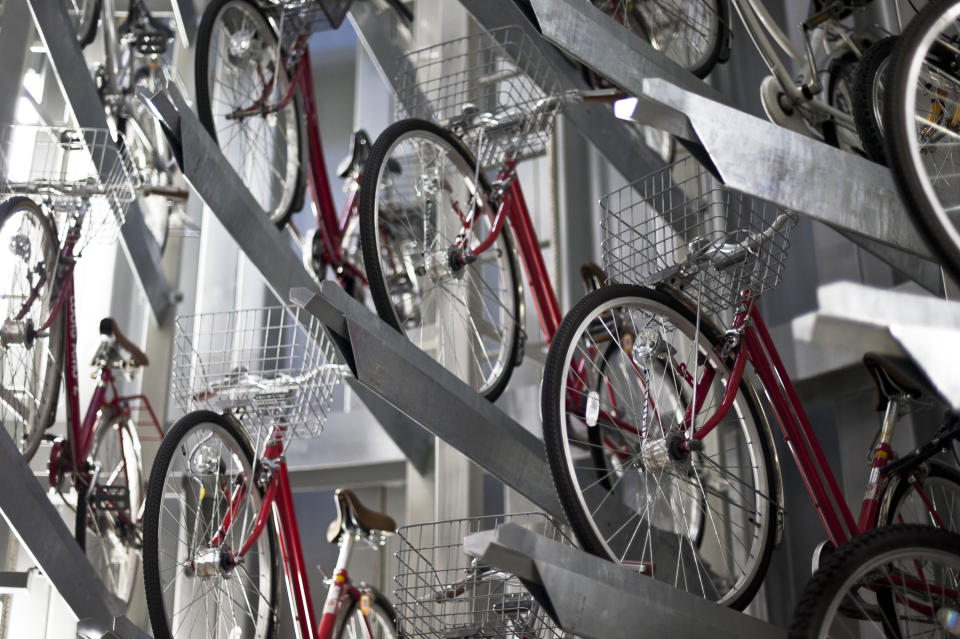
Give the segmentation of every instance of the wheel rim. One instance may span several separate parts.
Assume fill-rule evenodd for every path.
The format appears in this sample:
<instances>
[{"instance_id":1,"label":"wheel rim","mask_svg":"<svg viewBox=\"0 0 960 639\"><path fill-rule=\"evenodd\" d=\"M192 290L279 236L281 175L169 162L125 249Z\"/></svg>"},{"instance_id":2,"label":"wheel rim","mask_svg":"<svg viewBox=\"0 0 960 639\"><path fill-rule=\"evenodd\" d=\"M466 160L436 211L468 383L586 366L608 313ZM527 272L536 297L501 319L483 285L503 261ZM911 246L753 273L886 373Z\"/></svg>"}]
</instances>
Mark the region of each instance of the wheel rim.
<instances>
[{"instance_id":1,"label":"wheel rim","mask_svg":"<svg viewBox=\"0 0 960 639\"><path fill-rule=\"evenodd\" d=\"M929 502L947 530L956 532L960 530L960 485L948 477L929 475L921 481L924 496ZM937 526L938 524L933 518L927 505L914 488L910 485L899 502L894 506L895 510L890 519L890 523L913 523ZM901 481L908 481L904 477Z\"/></svg>"},{"instance_id":2,"label":"wheel rim","mask_svg":"<svg viewBox=\"0 0 960 639\"><path fill-rule=\"evenodd\" d=\"M299 177L299 135L296 106L294 98L284 107L267 114L236 116L235 111L252 108L264 95L264 79L273 77L278 50L274 33L259 11L248 2L228 2L218 14L212 30L209 50L207 83L212 119L218 143L223 152L264 211L275 221L283 219L291 206ZM286 94L289 84L286 72L280 71L271 102Z\"/></svg>"},{"instance_id":3,"label":"wheel rim","mask_svg":"<svg viewBox=\"0 0 960 639\"><path fill-rule=\"evenodd\" d=\"M877 130L882 136L884 131L883 114L883 109L886 80L886 74L890 61L889 54L885 59L878 64L877 69L872 82L872 97L874 124Z\"/></svg>"},{"instance_id":4,"label":"wheel rim","mask_svg":"<svg viewBox=\"0 0 960 639\"><path fill-rule=\"evenodd\" d=\"M631 0L594 0L595 5L622 24L632 32L648 41L656 49L688 70L697 71L709 56L717 35L717 21L719 17L715 2L707 2L703 0L644 0L639 2Z\"/></svg>"},{"instance_id":5,"label":"wheel rim","mask_svg":"<svg viewBox=\"0 0 960 639\"><path fill-rule=\"evenodd\" d=\"M680 378L683 370L693 370L692 326L675 311L650 299L621 297L600 305L581 323L565 356L562 380L567 380L560 398L561 432L568 473L582 511L598 543L611 559L630 565L689 592L728 604L753 584L763 563L765 535L772 523L769 483L755 422L740 397L718 427L703 440L704 450L676 460L664 455L691 398L688 386ZM605 447L615 449L620 462L610 489L601 490L592 455L583 456L591 443L581 434L592 427L602 430ZM704 399L696 424L701 426L713 412L723 389L716 380ZM607 406L598 396L592 410L582 387L605 388L611 399ZM597 353L604 353L603 342L616 344L621 364L608 357L605 368L598 364ZM707 344L701 343L699 352L719 367ZM617 322L598 323L596 318L609 317L616 308ZM672 364L662 357L672 351ZM616 376L601 369L618 370ZM691 327L685 336L680 327Z\"/></svg>"},{"instance_id":6,"label":"wheel rim","mask_svg":"<svg viewBox=\"0 0 960 639\"><path fill-rule=\"evenodd\" d=\"M106 486L127 487L129 508L122 511L97 510L92 504L87 510L86 554L96 573L111 592L124 601L129 601L135 581L139 559L136 522L143 496L141 453L133 425L114 422L100 430L93 454L93 461L100 464L100 471L94 479L96 487Z\"/></svg>"},{"instance_id":7,"label":"wheel rim","mask_svg":"<svg viewBox=\"0 0 960 639\"><path fill-rule=\"evenodd\" d=\"M58 247L41 212L30 207L22 207L13 211L0 225L0 318L2 322L0 338L0 418L22 454L32 454L44 429L55 399L54 391L59 373L59 355L50 345L60 336L57 320L52 323L48 335L29 336L25 331L39 330L49 317L52 304L52 282ZM31 302L29 296L38 283L40 272L45 273L46 281L39 289L37 297Z\"/></svg>"},{"instance_id":8,"label":"wheel rim","mask_svg":"<svg viewBox=\"0 0 960 639\"><path fill-rule=\"evenodd\" d=\"M272 612L272 572L273 558L269 541L269 522L240 565L200 577L198 558L207 550L223 520L227 503L223 490L233 490L238 480L247 481L253 476L249 462L240 444L220 425L200 424L187 432L180 440L165 473L158 523L158 571L165 616L172 637L265 637ZM221 553L238 551L251 529L261 502L259 490L254 489L247 492L221 544L214 549Z\"/></svg>"},{"instance_id":9,"label":"wheel rim","mask_svg":"<svg viewBox=\"0 0 960 639\"><path fill-rule=\"evenodd\" d=\"M910 169L917 177L925 200L955 250L960 246L960 217L960 190L957 186L960 158L953 150L960 142L960 123L954 117L960 107L960 80L954 71L952 78L938 70L927 58L933 44L945 34L954 49L960 39L960 26L956 23L960 13L960 4L953 4L924 34L909 61L904 111L901 115L905 118L906 131L911 132L906 147L911 160Z\"/></svg>"},{"instance_id":10,"label":"wheel rim","mask_svg":"<svg viewBox=\"0 0 960 639\"><path fill-rule=\"evenodd\" d=\"M888 622L898 628L902 637L953 636L945 631L943 623L923 610L927 608L940 614L958 611L957 594L960 590L960 560L954 553L930 548L901 548L876 555L864 562L835 590L818 635L823 638L836 637L883 637L892 636L884 629L879 603L882 597L890 597L892 608L887 608Z\"/></svg>"},{"instance_id":11,"label":"wheel rim","mask_svg":"<svg viewBox=\"0 0 960 639\"><path fill-rule=\"evenodd\" d=\"M476 199L475 175L458 151L440 137L427 131L414 131L395 140L379 170L374 214L377 249L384 281L396 323L412 342L482 394L495 387L509 369L516 340L519 314L511 251L501 232L493 245L469 264L455 262L467 252L457 248L457 235L464 229L456 210L466 211ZM466 245L475 248L488 234L492 221L489 215L477 214ZM391 164L400 168L399 174L388 170Z\"/></svg>"},{"instance_id":12,"label":"wheel rim","mask_svg":"<svg viewBox=\"0 0 960 639\"><path fill-rule=\"evenodd\" d=\"M172 174L175 163L159 121L148 112L139 99L126 102L132 116L127 122L124 141L134 167L141 179L143 187L173 187L173 178ZM147 227L162 250L165 245L172 206L170 200L161 195L146 195L138 193L138 203ZM146 87L153 94L158 83L152 72L148 77L138 83Z\"/></svg>"},{"instance_id":13,"label":"wheel rim","mask_svg":"<svg viewBox=\"0 0 960 639\"><path fill-rule=\"evenodd\" d=\"M390 614L375 603L370 606L369 612L365 616L357 607L347 619L338 639L389 639L396 636L394 625ZM370 635L367 634L367 624L369 624Z\"/></svg>"}]
</instances>

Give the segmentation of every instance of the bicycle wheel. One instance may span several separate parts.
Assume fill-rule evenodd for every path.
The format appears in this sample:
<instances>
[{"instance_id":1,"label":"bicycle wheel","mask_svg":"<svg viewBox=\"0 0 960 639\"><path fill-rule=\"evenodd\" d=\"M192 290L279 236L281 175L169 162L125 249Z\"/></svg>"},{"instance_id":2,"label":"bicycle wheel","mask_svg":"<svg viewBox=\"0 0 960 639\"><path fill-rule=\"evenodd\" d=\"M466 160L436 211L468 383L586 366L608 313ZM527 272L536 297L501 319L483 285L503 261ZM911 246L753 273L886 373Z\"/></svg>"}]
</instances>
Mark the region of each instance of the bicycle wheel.
<instances>
[{"instance_id":1,"label":"bicycle wheel","mask_svg":"<svg viewBox=\"0 0 960 639\"><path fill-rule=\"evenodd\" d=\"M52 223L36 203L25 197L14 197L0 205L0 364L0 420L27 461L34 455L45 430L53 422L59 389L64 336L62 315L58 313L46 333L39 331L54 310L57 293L56 273L59 247Z\"/></svg>"},{"instance_id":2,"label":"bicycle wheel","mask_svg":"<svg viewBox=\"0 0 960 639\"><path fill-rule=\"evenodd\" d=\"M225 553L237 552L251 531L262 500L256 474L253 467L253 452L236 422L214 412L195 411L181 418L163 438L150 476L144 514L143 552L146 599L154 636L160 639L239 637L271 638L277 612L279 557L271 525L267 525L239 564L226 566ZM241 489L245 494L233 511L231 522L217 544L216 538L234 494Z\"/></svg>"},{"instance_id":3,"label":"bicycle wheel","mask_svg":"<svg viewBox=\"0 0 960 639\"><path fill-rule=\"evenodd\" d=\"M922 525L905 525L871 530L850 540L834 553L808 583L795 609L789 632L791 639L842 637L941 637L956 636L956 625L960 603L960 535Z\"/></svg>"},{"instance_id":4,"label":"bicycle wheel","mask_svg":"<svg viewBox=\"0 0 960 639\"><path fill-rule=\"evenodd\" d=\"M474 159L455 136L434 124L410 118L389 126L374 143L362 181L359 202L360 228L364 264L373 300L381 318L492 402L503 391L516 362L520 336L521 292L508 220L490 248L474 258L469 252L487 237L493 226L493 211L488 199L490 191L482 172L478 174Z\"/></svg>"},{"instance_id":5,"label":"bicycle wheel","mask_svg":"<svg viewBox=\"0 0 960 639\"><path fill-rule=\"evenodd\" d=\"M142 101L136 98L135 94L125 101L129 115L123 122L123 141L144 188L138 191L137 201L145 223L158 245L162 256L169 232L170 216L174 207L166 196L148 192L152 189L169 189L173 187L177 164L158 119L152 116ZM159 67L152 70L145 67L138 70L136 76L136 85L146 87L152 96L163 83L162 72Z\"/></svg>"},{"instance_id":6,"label":"bicycle wheel","mask_svg":"<svg viewBox=\"0 0 960 639\"><path fill-rule=\"evenodd\" d=\"M880 164L886 165L883 137L883 120L882 113L890 60L897 38L892 36L874 43L865 53L855 68L853 84L853 115L855 120L858 136L869 159Z\"/></svg>"},{"instance_id":7,"label":"bicycle wheel","mask_svg":"<svg viewBox=\"0 0 960 639\"><path fill-rule=\"evenodd\" d=\"M701 333L694 343L696 316L672 297L643 287L617 284L589 293L565 318L548 352L541 392L541 411L548 462L561 504L582 549L632 567L689 592L741 610L749 603L763 579L774 544L777 530L779 479L774 469L771 436L744 383L726 417L702 442L702 450L684 454L679 446L686 407L694 403L690 381L711 367L717 371L712 385L699 387L697 426L714 414L730 370L714 349L721 335L701 317ZM599 440L603 445L602 465L595 451Z\"/></svg>"},{"instance_id":8,"label":"bicycle wheel","mask_svg":"<svg viewBox=\"0 0 960 639\"><path fill-rule=\"evenodd\" d=\"M834 58L830 62L828 68L827 98L829 105L848 115L853 115L853 95L854 75L857 64L857 57L851 53L847 53ZM831 118L821 124L821 128L826 144L854 153L859 152L862 146L856 131L854 127L847 126Z\"/></svg>"},{"instance_id":9,"label":"bicycle wheel","mask_svg":"<svg viewBox=\"0 0 960 639\"><path fill-rule=\"evenodd\" d=\"M947 530L960 533L960 471L941 462L931 461L923 468L917 469L918 486L912 485L904 476L894 485L884 525L907 523L915 523L933 526L938 525L926 502L933 508ZM923 491L922 496L917 488Z\"/></svg>"},{"instance_id":10,"label":"bicycle wheel","mask_svg":"<svg viewBox=\"0 0 960 639\"><path fill-rule=\"evenodd\" d=\"M647 41L656 49L700 78L706 77L717 63L727 43L728 15L728 2L723 0L590 0L592 4L612 17L633 33Z\"/></svg>"},{"instance_id":11,"label":"bicycle wheel","mask_svg":"<svg viewBox=\"0 0 960 639\"><path fill-rule=\"evenodd\" d=\"M277 106L288 91L290 80L282 60L277 65L278 49L276 36L262 11L249 0L215 0L206 7L198 32L195 67L198 117L269 218L281 228L302 202L305 183L301 163L301 134L298 110L295 96L282 106Z\"/></svg>"},{"instance_id":12,"label":"bicycle wheel","mask_svg":"<svg viewBox=\"0 0 960 639\"><path fill-rule=\"evenodd\" d=\"M143 473L140 441L134 423L115 417L97 428L90 459L97 472L92 478L92 488L81 483L77 488L78 495L75 525L75 535L99 578L113 594L125 602L129 601L138 571L140 537L137 522L143 498Z\"/></svg>"},{"instance_id":13,"label":"bicycle wheel","mask_svg":"<svg viewBox=\"0 0 960 639\"><path fill-rule=\"evenodd\" d=\"M904 201L935 254L955 279L960 282L960 191L956 178L960 170L960 155L954 151L960 144L960 58L956 53L960 41L960 0L930 3L916 15L896 43L890 69L891 81L885 104L885 121L889 129L885 138L886 156Z\"/></svg>"},{"instance_id":14,"label":"bicycle wheel","mask_svg":"<svg viewBox=\"0 0 960 639\"><path fill-rule=\"evenodd\" d=\"M400 636L397 627L397 614L389 600L381 593L375 589L369 588L370 601L368 610L365 614L355 600L350 599L348 604L344 606L336 625L333 634L334 639L396 639Z\"/></svg>"},{"instance_id":15,"label":"bicycle wheel","mask_svg":"<svg viewBox=\"0 0 960 639\"><path fill-rule=\"evenodd\" d=\"M70 24L82 49L92 43L95 38L101 13L102 0L66 0L66 9Z\"/></svg>"}]
</instances>

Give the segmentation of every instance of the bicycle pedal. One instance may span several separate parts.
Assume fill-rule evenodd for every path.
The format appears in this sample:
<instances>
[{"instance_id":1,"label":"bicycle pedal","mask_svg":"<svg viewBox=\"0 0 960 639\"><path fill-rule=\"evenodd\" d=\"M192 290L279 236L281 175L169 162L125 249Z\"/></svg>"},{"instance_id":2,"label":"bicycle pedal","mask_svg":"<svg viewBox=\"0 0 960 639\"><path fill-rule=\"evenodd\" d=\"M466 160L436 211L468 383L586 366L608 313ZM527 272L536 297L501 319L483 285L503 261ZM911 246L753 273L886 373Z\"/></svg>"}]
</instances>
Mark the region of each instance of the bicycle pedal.
<instances>
[{"instance_id":1,"label":"bicycle pedal","mask_svg":"<svg viewBox=\"0 0 960 639\"><path fill-rule=\"evenodd\" d=\"M99 510L108 511L118 513L129 509L129 488L125 486L97 486L92 498L92 504Z\"/></svg>"}]
</instances>

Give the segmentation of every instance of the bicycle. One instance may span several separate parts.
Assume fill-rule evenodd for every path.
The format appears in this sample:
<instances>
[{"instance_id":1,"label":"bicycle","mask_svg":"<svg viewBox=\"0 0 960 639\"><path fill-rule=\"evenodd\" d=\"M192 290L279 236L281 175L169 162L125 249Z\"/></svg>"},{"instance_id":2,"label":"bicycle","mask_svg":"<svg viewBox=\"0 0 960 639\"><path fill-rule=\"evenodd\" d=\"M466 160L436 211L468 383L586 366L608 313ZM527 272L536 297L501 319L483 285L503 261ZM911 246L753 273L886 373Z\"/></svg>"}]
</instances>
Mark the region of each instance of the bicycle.
<instances>
[{"instance_id":1,"label":"bicycle","mask_svg":"<svg viewBox=\"0 0 960 639\"><path fill-rule=\"evenodd\" d=\"M74 268L85 247L94 241L110 243L115 238L127 205L135 198L129 175L133 166L104 130L77 130L18 126L4 128L0 134L4 201L0 208L0 261L4 287L0 293L3 329L0 333L0 420L27 461L34 456L43 438L53 441L48 464L48 480L51 493L59 493L75 512L75 536L99 576L113 594L128 602L139 562L140 532L138 519L143 495L139 426L153 427L158 436L162 434L148 399L143 395L120 395L116 383L120 376L131 377L149 361L144 353L124 337L111 317L100 322L101 343L92 361L97 386L84 413L80 412L77 360ZM67 431L64 437L44 436L54 420L62 372L65 386ZM63 495L73 489L75 500Z\"/></svg>"},{"instance_id":2,"label":"bicycle","mask_svg":"<svg viewBox=\"0 0 960 639\"><path fill-rule=\"evenodd\" d=\"M873 28L857 33L840 22L870 4L871 0L813 0L811 14L801 25L804 41L803 49L799 50L775 21L761 0L644 0L637 2L622 0L589 0L594 5L668 57L699 77L706 78L718 62L726 62L729 57L730 23L730 4L739 17L747 33L771 74L762 81L760 89L763 111L772 122L799 133L820 139L833 146L859 152L865 147L858 136L858 126L872 121L874 103L855 103L853 97L857 64L871 44L889 34ZM821 49L827 58L819 64L817 58ZM778 52L778 48L786 57L786 62ZM791 67L799 71L791 76ZM868 101L872 94L863 95ZM828 75L826 85L822 77Z\"/></svg>"},{"instance_id":3,"label":"bicycle","mask_svg":"<svg viewBox=\"0 0 960 639\"><path fill-rule=\"evenodd\" d=\"M911 525L877 529L859 536L838 551L808 583L795 610L789 632L790 639L844 637L951 637L957 635L960 619L960 535L926 526Z\"/></svg>"},{"instance_id":4,"label":"bicycle","mask_svg":"<svg viewBox=\"0 0 960 639\"><path fill-rule=\"evenodd\" d=\"M826 459L757 307L757 298L780 281L795 217L787 211L727 188L689 157L603 198L603 250L606 273L614 282L587 296L566 316L548 353L541 391L541 411L547 458L563 509L583 549L739 610L746 606L759 588L774 548L782 534L784 507L779 467L770 424L776 422L796 462L827 535L813 562L856 535L883 524L914 521L959 530L953 500L960 496L960 471L930 459L960 435L960 421L948 414L934 442L892 462L891 440L899 415L931 393L922 373L907 362L869 354L863 359L877 385L882 424L870 456L871 468L859 516L855 518ZM733 306L732 319L719 326L709 317ZM753 365L757 386L745 371L748 360Z\"/></svg>"},{"instance_id":5,"label":"bicycle","mask_svg":"<svg viewBox=\"0 0 960 639\"><path fill-rule=\"evenodd\" d=\"M954 216L958 191L952 177L957 172L953 148L960 137L960 108L957 45L960 40L958 21L960 2L936 1L928 4L910 23L894 47L888 73L889 89L885 94L884 115L890 132L884 139L886 155L900 193L924 237L942 265L954 279L960 278L960 233Z\"/></svg>"},{"instance_id":6,"label":"bicycle","mask_svg":"<svg viewBox=\"0 0 960 639\"><path fill-rule=\"evenodd\" d=\"M370 139L364 130L355 131L348 156L337 167L337 175L346 180L347 201L338 215L327 176L314 97L308 40L312 33L340 27L351 2L332 0L295 0L277 3L255 2L251 0L215 0L206 7L198 32L196 66L197 107L199 119L249 188L267 216L281 228L303 205L305 189L308 183L318 228L302 240L304 266L321 278L325 278L328 267L346 290L357 297L367 281L361 265L356 210L356 191L369 149ZM413 18L402 4L390 2L408 21ZM301 161L305 153L308 167Z\"/></svg>"},{"instance_id":7,"label":"bicycle","mask_svg":"<svg viewBox=\"0 0 960 639\"><path fill-rule=\"evenodd\" d=\"M373 144L361 184L359 207L361 247L371 295L379 316L489 400L495 400L505 388L514 367L520 365L525 342L523 294L516 255L522 260L544 336L550 341L562 317L516 172L517 162L545 153L552 134L552 125L565 100L613 98L616 90L562 92L555 70L540 56L529 37L518 27L504 27L410 53L395 83L400 113L407 116L385 129Z\"/></svg>"},{"instance_id":8,"label":"bicycle","mask_svg":"<svg viewBox=\"0 0 960 639\"><path fill-rule=\"evenodd\" d=\"M399 627L403 636L412 639L463 639L501 637L514 637L528 639L559 639L563 633L515 575L501 571L466 555L462 548L463 539L470 534L493 529L505 523L518 524L555 541L572 545L571 541L557 524L541 513L523 513L452 520L406 526L397 530L401 548L396 553L398 564L395 595Z\"/></svg>"},{"instance_id":9,"label":"bicycle","mask_svg":"<svg viewBox=\"0 0 960 639\"><path fill-rule=\"evenodd\" d=\"M274 307L184 316L177 319L173 373L174 396L186 414L170 429L160 446L148 484L144 518L144 577L148 610L155 637L271 637L279 618L279 568L282 561L297 636L314 639L397 637L390 601L371 587L352 585L346 567L357 542L379 547L396 526L390 517L365 508L350 491L337 491L338 518L327 530L328 541L340 544L340 553L320 620L316 625L284 453L291 440L318 435L333 401L333 393L342 375L332 344L317 320L292 307Z\"/></svg>"},{"instance_id":10,"label":"bicycle","mask_svg":"<svg viewBox=\"0 0 960 639\"><path fill-rule=\"evenodd\" d=\"M177 163L160 125L137 96L139 90L147 91L151 95L166 84L164 68L176 36L171 28L151 14L144 0L128 0L125 18L119 25L116 21L116 0L68 0L65 6L81 50L93 43L102 24L104 62L94 67L93 74L100 98L109 117L108 121L125 145L139 178L137 186L138 202L146 223L162 255L165 249L175 202L185 202L189 196L178 173Z\"/></svg>"}]
</instances>

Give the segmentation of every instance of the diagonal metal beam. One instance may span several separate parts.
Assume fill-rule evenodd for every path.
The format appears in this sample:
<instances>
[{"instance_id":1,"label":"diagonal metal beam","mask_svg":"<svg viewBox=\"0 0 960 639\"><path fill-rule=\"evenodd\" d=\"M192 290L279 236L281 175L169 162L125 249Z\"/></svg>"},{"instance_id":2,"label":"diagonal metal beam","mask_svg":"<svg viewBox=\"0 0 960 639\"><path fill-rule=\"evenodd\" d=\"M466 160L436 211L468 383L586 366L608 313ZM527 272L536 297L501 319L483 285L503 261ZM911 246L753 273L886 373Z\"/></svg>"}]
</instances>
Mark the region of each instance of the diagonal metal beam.
<instances>
[{"instance_id":1,"label":"diagonal metal beam","mask_svg":"<svg viewBox=\"0 0 960 639\"><path fill-rule=\"evenodd\" d=\"M670 584L642 575L638 571L594 556L511 523L507 523L492 531L471 534L464 541L464 551L482 562L519 577L541 605L567 633L592 639L633 638L639 634L646 637L668 636L674 639L738 639L744 637L755 639L784 639L786 632L768 623L675 588Z\"/></svg>"},{"instance_id":2,"label":"diagonal metal beam","mask_svg":"<svg viewBox=\"0 0 960 639\"><path fill-rule=\"evenodd\" d=\"M209 207L261 274L277 299L287 300L292 289L318 290L317 282L306 270L291 244L289 234L280 230L265 216L249 191L177 90L173 86L153 97L152 105L164 126L179 162L184 176L199 196ZM421 473L428 466L434 440L417 425L377 395L356 384L355 380L348 379L360 398L378 420L391 438Z\"/></svg>"},{"instance_id":3,"label":"diagonal metal beam","mask_svg":"<svg viewBox=\"0 0 960 639\"><path fill-rule=\"evenodd\" d=\"M104 109L75 36L70 28L65 3L46 0L27 0L41 38L49 54L52 65L62 89L80 127L104 129L108 128ZM138 277L156 321L162 324L173 303L173 292L161 269L159 247L146 225L138 205L135 200L130 205L121 231L124 251ZM105 174L113 167L105 166L100 168Z\"/></svg>"}]
</instances>

